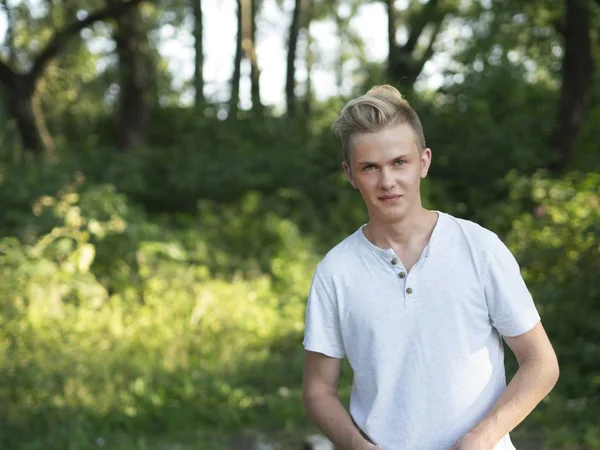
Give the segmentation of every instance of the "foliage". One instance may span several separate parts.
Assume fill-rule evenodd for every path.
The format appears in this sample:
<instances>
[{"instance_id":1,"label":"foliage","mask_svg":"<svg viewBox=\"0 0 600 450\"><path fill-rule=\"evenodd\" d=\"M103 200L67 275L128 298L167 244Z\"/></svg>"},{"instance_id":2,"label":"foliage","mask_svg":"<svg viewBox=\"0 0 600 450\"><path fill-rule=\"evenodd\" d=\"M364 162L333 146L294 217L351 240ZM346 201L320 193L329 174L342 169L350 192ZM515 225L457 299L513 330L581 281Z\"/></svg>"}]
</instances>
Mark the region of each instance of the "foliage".
<instances>
[{"instance_id":1,"label":"foliage","mask_svg":"<svg viewBox=\"0 0 600 450\"><path fill-rule=\"evenodd\" d=\"M0 288L4 294L1 312L2 381L0 389L3 448L94 448L94 436L105 436L115 431L170 430L202 423L230 427L251 423L280 427L297 420L298 408L299 358L288 359L298 353L305 294L316 259L310 245L293 223L264 210L263 199L257 194L249 194L237 204L223 210L207 202L199 206L199 214L181 219L187 226L151 223L110 186L93 186L76 190L74 185L57 196L42 196L33 208L35 216L49 215L58 223L27 246L12 237L0 239ZM243 228L254 242L249 248L239 239ZM255 216L261 208L264 220L260 223Z\"/></svg>"},{"instance_id":2,"label":"foliage","mask_svg":"<svg viewBox=\"0 0 600 450\"><path fill-rule=\"evenodd\" d=\"M600 413L600 378L598 371L600 333L598 327L600 319L600 286L597 281L600 270L600 175L574 173L561 180L555 180L539 175L530 180L520 180L512 191L515 199L529 197L535 205L531 212L521 213L515 220L510 236L510 242L523 267L523 274L535 297L546 329L556 349L561 367L561 379L545 408L548 414L541 419L547 428L551 444L557 448L600 448L600 430L597 423L587 421L589 417L597 417Z\"/></svg>"},{"instance_id":3,"label":"foliage","mask_svg":"<svg viewBox=\"0 0 600 450\"><path fill-rule=\"evenodd\" d=\"M250 191L231 204L202 199L193 212L150 214L110 184L91 183L80 172L55 195L41 195L30 211L16 216L27 232L0 240L0 288L5 295L0 311L1 388L2 445L11 448L91 448L102 442L130 442L124 448L142 448L148 436L211 425L223 431L249 427L291 430L308 425L300 407L301 345L304 301L314 266L326 248L360 222L360 201L348 186L340 190L322 224L310 220L319 210L304 193L287 188L268 194ZM597 448L597 429L584 419L597 411L597 299L595 279L599 266L600 180L597 175L575 175L559 181L537 176L532 179L513 174L505 181L513 187L509 203L504 204L503 217L515 217L508 240L522 265L564 369L560 384L533 419L546 429L552 448L568 449L567 443L579 442L589 449ZM426 193L440 188L433 181L425 186ZM347 378L342 384L347 399L349 383ZM52 180L67 178L54 172ZM573 420L564 420L565 409ZM32 165L26 170L39 173Z\"/></svg>"},{"instance_id":4,"label":"foliage","mask_svg":"<svg viewBox=\"0 0 600 450\"><path fill-rule=\"evenodd\" d=\"M312 100L310 117L281 118L276 110L228 112L224 103L183 106L187 92L174 86L168 63L159 53L164 36L188 29L189 1L164 0L159 4L145 3L143 12L154 66L150 88L157 96L149 112L146 144L119 152L114 147L120 74L114 52L114 21L99 23L75 36L47 69L36 87L34 107L45 119L56 144L55 152L36 159L17 145L19 134L7 96L0 99L0 447L12 449L173 449L172 437L190 435L191 448L198 448L197 434L209 439L207 448L222 448L231 434L247 428L277 434L308 427L300 402L304 302L313 270L321 255L367 220L359 194L348 185L341 170L339 144L328 128L348 98L340 96ZM559 180L540 171L550 160L547 143L556 121L564 43L561 36L563 1L498 2L462 2L436 42L434 67L443 65L441 86L432 89L425 77L404 93L418 112L435 159L421 192L426 206L477 221L506 237L522 266L560 360L563 374L557 388L525 425L524 435L540 429L551 449L600 449L599 354L600 186L596 123L600 120L600 71L596 71L588 118L575 145L572 172ZM338 13L338 26L349 46L340 46L340 55L316 51L315 69L337 71L338 91L361 94L373 84L390 82L384 62L371 60L352 13L370 2L354 0L348 10L338 2L314 1L313 24L323 26ZM71 2L10 2L13 39L0 55L13 67L24 72L51 34L76 16L103 6L105 2L85 0L74 10ZM595 57L598 62L600 11L589 0ZM398 45L409 32L402 27L407 14L399 18ZM225 99L208 80L207 97ZM349 371L341 383L343 398L348 399ZM423 6L410 1L407 13ZM432 31L427 26L417 48Z\"/></svg>"}]
</instances>

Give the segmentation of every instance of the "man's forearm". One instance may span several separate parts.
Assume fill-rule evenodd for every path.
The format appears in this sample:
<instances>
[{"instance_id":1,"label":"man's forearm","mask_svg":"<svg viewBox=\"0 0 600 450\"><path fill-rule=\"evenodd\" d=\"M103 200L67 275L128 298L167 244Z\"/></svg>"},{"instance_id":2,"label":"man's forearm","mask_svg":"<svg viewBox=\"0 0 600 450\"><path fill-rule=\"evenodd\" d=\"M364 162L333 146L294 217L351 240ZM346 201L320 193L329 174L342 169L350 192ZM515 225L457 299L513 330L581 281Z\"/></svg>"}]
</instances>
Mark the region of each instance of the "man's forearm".
<instances>
[{"instance_id":1,"label":"man's forearm","mask_svg":"<svg viewBox=\"0 0 600 450\"><path fill-rule=\"evenodd\" d=\"M505 435L511 431L526 418L547 394L552 390L558 379L558 367L555 360L547 361L539 359L531 359L522 362L518 370L492 409L485 417L471 432L481 436L493 446Z\"/></svg>"},{"instance_id":2,"label":"man's forearm","mask_svg":"<svg viewBox=\"0 0 600 450\"><path fill-rule=\"evenodd\" d=\"M305 399L304 404L306 410L310 418L325 436L337 446L341 450L345 450L364 449L368 448L368 442L361 434L355 425L346 409L342 405L337 396L328 394L326 395L315 395Z\"/></svg>"}]
</instances>

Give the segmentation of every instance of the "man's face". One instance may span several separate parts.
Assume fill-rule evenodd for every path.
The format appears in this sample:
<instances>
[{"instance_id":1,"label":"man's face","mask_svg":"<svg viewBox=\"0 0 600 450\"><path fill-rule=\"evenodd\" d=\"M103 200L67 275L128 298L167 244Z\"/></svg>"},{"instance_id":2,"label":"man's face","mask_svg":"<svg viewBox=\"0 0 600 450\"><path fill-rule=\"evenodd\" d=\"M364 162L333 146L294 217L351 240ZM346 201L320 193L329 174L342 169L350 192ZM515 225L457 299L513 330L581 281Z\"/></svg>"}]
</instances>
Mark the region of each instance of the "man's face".
<instances>
[{"instance_id":1,"label":"man's face","mask_svg":"<svg viewBox=\"0 0 600 450\"><path fill-rule=\"evenodd\" d=\"M408 124L403 124L375 133L366 133L353 136L352 141L353 145L350 154L350 165L343 163L344 169L353 187L359 190L367 206L370 219L385 222L395 222L403 219L412 211L421 206L420 191L420 180L426 176L431 162L431 151L427 148L423 152L419 152L413 130Z\"/></svg>"}]
</instances>

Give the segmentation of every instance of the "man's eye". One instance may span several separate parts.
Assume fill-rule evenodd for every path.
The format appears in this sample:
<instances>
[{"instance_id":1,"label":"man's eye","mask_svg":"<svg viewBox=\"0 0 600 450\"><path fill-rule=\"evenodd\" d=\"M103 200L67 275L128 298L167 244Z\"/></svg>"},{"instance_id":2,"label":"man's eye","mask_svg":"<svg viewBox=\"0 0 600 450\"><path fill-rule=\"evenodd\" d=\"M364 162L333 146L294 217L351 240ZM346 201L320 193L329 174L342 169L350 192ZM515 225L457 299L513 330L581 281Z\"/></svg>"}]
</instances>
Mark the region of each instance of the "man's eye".
<instances>
[{"instance_id":1,"label":"man's eye","mask_svg":"<svg viewBox=\"0 0 600 450\"><path fill-rule=\"evenodd\" d=\"M399 160L397 162L396 160L394 164L397 166L403 166L405 163L405 161Z\"/></svg>"},{"instance_id":2,"label":"man's eye","mask_svg":"<svg viewBox=\"0 0 600 450\"><path fill-rule=\"evenodd\" d=\"M372 165L368 165L364 167L363 170L364 171L369 171L374 169L374 166Z\"/></svg>"}]
</instances>

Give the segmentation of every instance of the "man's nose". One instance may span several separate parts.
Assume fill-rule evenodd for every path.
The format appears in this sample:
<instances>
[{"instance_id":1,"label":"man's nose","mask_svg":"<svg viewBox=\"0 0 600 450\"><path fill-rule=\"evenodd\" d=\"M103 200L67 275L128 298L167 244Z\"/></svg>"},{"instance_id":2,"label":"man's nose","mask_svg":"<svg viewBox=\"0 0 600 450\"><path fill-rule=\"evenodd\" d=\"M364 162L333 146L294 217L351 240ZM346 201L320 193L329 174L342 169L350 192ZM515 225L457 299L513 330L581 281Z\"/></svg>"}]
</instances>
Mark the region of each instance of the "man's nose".
<instances>
[{"instance_id":1,"label":"man's nose","mask_svg":"<svg viewBox=\"0 0 600 450\"><path fill-rule=\"evenodd\" d=\"M392 173L390 169L386 168L381 169L380 187L385 190L389 190L392 189L395 185L395 181Z\"/></svg>"}]
</instances>

